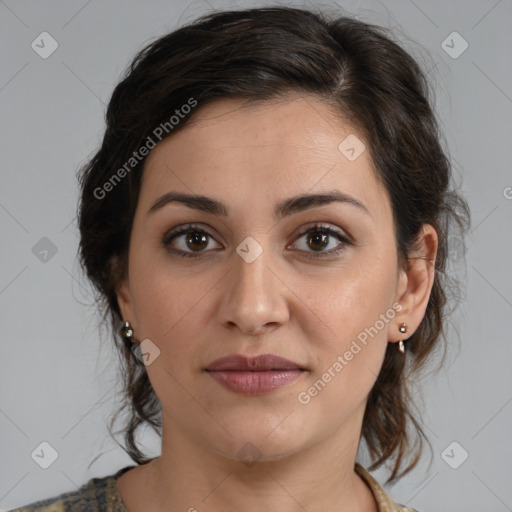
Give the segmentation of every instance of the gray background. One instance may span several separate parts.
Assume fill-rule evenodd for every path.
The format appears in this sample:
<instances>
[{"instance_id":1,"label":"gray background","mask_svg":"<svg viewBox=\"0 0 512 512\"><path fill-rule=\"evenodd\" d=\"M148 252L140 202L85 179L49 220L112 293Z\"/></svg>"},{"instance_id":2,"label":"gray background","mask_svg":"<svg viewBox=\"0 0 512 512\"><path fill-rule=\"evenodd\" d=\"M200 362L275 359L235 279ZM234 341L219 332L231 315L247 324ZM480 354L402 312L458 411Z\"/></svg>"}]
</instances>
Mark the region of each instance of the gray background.
<instances>
[{"instance_id":1,"label":"gray background","mask_svg":"<svg viewBox=\"0 0 512 512\"><path fill-rule=\"evenodd\" d=\"M108 475L133 462L108 436L106 423L117 402L116 357L108 341L100 337L90 289L78 271L76 253L78 240L75 219L77 196L76 169L90 157L102 138L104 108L120 75L131 58L147 41L213 9L269 5L260 2L182 1L0 1L0 118L2 167L0 189L1 262L0 301L2 355L0 362L1 403L0 408L0 510L5 510L76 488L92 477ZM398 484L387 489L395 499L423 511L512 511L512 389L510 320L512 311L511 235L512 205L512 122L512 0L449 1L395 0L384 3L368 0L339 2L345 10L364 20L393 28L397 36L429 72L437 91L436 104L458 180L470 204L474 220L467 248L467 267L453 267L466 283L464 301L449 330L450 353L443 371L422 379L424 424L434 451L430 468L428 451L419 466ZM48 59L42 59L30 46L43 30L50 33L60 46ZM58 459L46 470L35 463L30 454L45 440L58 452ZM441 44L455 30L470 44L458 58L451 58ZM141 440L150 455L159 454L159 440L147 430ZM58 251L45 257L37 249L43 236L52 241ZM449 466L460 461L464 450L470 455L456 470ZM342 13L334 2L317 4ZM387 473L380 468L374 475L382 483ZM452 51L461 50L460 40L454 40ZM288 5L309 5L291 1Z\"/></svg>"}]
</instances>

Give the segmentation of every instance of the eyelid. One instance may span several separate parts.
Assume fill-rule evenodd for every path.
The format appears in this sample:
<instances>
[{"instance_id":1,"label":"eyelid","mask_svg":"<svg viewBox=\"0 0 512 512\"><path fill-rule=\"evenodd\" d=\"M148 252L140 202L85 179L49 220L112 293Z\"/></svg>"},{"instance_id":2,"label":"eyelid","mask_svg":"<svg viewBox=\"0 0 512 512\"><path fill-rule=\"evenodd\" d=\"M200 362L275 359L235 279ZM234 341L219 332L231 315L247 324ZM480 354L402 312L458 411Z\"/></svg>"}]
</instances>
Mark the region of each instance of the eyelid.
<instances>
[{"instance_id":1,"label":"eyelid","mask_svg":"<svg viewBox=\"0 0 512 512\"><path fill-rule=\"evenodd\" d=\"M340 229L329 224L325 224L320 222L315 222L312 224L300 229L302 230L294 237L298 240L310 232L325 232L329 236L338 238L340 247L326 251L308 251L298 250L302 255L308 259L313 260L324 260L335 259L345 251L348 246L354 245L352 237Z\"/></svg>"},{"instance_id":2,"label":"eyelid","mask_svg":"<svg viewBox=\"0 0 512 512\"><path fill-rule=\"evenodd\" d=\"M211 238L215 240L214 235L209 231L210 227L208 225L208 230L204 228L205 224L199 223L188 223L181 225L177 226L165 233L162 239L162 243L164 247L168 244L176 237L186 233L190 231L194 231L203 232Z\"/></svg>"},{"instance_id":3,"label":"eyelid","mask_svg":"<svg viewBox=\"0 0 512 512\"><path fill-rule=\"evenodd\" d=\"M324 230L336 235L350 243L354 243L353 238L344 230L340 228L325 222L317 221L318 222L313 222L305 226L298 229L298 233L293 236L300 237L312 230L316 229L320 231Z\"/></svg>"}]
</instances>

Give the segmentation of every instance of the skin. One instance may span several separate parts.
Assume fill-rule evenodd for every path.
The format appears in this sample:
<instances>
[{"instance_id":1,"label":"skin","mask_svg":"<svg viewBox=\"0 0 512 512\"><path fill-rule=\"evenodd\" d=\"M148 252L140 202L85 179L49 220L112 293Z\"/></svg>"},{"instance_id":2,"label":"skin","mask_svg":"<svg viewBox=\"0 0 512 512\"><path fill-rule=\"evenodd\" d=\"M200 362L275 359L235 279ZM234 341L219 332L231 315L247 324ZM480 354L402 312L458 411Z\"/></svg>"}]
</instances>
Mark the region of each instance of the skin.
<instances>
[{"instance_id":1,"label":"skin","mask_svg":"<svg viewBox=\"0 0 512 512\"><path fill-rule=\"evenodd\" d=\"M116 485L129 511L195 510L217 512L228 510L296 512L333 510L345 512L377 512L377 505L367 485L354 471L365 406L380 369L388 342L396 342L413 334L423 318L433 283L437 236L435 230L427 224L420 234L421 250L407 272L398 268L390 200L385 189L376 179L368 149L351 162L337 148L348 134L361 135L316 98L290 95L284 99L247 106L239 99L221 99L197 110L191 123L157 145L147 158L130 244L128 276L118 287L118 302L124 319L131 322L137 340L150 339L161 353L146 369L163 411L162 456L124 473ZM307 367L299 379L278 390L259 396L244 396L221 387L203 368L216 359L234 353L249 355L274 353ZM306 406L298 401L298 394L309 389L350 347L357 335L373 324L397 302L403 307ZM279 219L273 217L274 205L292 196L325 192L337 189L365 204L369 214L351 204L334 202ZM174 201L147 215L155 201L168 191L204 195L223 202L230 211L227 217L201 212ZM163 236L173 228L190 223L209 232L206 242L187 242L186 232L169 243L174 249L202 255L198 259L178 257L162 246ZM332 227L353 242L345 245L331 234L324 248L308 234L297 236L316 222ZM264 251L250 264L238 255L235 249L250 235ZM256 446L262 457L249 468L236 454L247 442ZM306 257L341 247L341 253L330 258L310 259ZM409 326L406 336L397 330L403 321Z\"/></svg>"}]
</instances>

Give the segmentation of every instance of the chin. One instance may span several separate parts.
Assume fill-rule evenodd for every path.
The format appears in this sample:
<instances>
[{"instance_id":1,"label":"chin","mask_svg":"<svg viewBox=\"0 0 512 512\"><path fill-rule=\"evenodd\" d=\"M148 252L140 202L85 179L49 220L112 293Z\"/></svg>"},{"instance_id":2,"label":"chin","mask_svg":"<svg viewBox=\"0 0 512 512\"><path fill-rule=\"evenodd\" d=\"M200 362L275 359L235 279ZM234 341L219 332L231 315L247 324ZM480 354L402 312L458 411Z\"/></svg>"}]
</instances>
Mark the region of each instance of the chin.
<instances>
[{"instance_id":1,"label":"chin","mask_svg":"<svg viewBox=\"0 0 512 512\"><path fill-rule=\"evenodd\" d=\"M251 422L244 421L224 423L231 436L227 433L220 438L208 439L210 446L219 454L229 459L242 461L274 461L283 459L303 449L314 442L310 439L304 438L305 434L304 425L287 424L285 429L282 425L277 428L273 427L267 427L267 422L255 420ZM274 425L280 423L275 421Z\"/></svg>"}]
</instances>

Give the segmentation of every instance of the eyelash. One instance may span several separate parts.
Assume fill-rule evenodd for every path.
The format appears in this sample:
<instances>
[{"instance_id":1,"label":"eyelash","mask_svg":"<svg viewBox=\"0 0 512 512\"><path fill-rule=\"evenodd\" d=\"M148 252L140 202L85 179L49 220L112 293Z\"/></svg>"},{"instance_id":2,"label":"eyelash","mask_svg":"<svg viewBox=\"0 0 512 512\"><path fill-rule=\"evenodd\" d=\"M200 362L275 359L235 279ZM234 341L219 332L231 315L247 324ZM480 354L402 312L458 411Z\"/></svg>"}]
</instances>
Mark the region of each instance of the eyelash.
<instances>
[{"instance_id":1,"label":"eyelash","mask_svg":"<svg viewBox=\"0 0 512 512\"><path fill-rule=\"evenodd\" d=\"M343 247L327 252L314 253L304 256L310 259L319 259L323 258L327 259L336 257L345 250L345 246L352 245L351 241L336 230L327 225L315 224L302 231L296 238L300 238L306 234L317 232L338 238ZM193 223L179 228L172 230L165 235L162 240L163 247L177 256L188 258L200 258L206 251L193 252L191 253L184 251L173 249L169 247L170 242L182 234L192 232L201 234L205 234L212 238L214 237L202 228L196 227Z\"/></svg>"}]
</instances>

